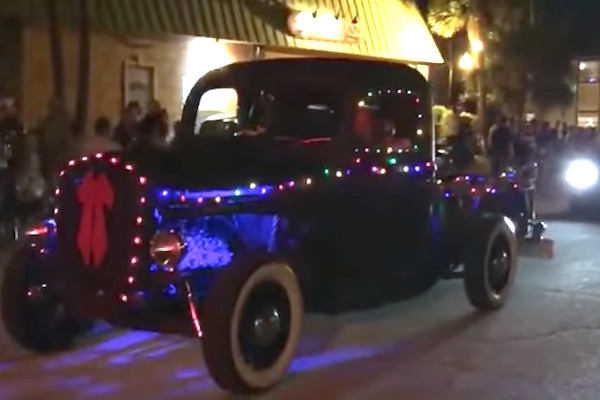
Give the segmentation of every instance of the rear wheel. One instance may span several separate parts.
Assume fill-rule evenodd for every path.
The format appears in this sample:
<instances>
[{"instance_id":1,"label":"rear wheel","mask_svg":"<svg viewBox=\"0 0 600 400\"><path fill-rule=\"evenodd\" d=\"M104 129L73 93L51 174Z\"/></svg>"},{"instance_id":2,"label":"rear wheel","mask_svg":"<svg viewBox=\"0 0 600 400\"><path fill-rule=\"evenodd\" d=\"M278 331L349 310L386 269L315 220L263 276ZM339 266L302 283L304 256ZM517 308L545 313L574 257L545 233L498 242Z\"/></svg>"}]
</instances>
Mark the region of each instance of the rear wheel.
<instances>
[{"instance_id":1,"label":"rear wheel","mask_svg":"<svg viewBox=\"0 0 600 400\"><path fill-rule=\"evenodd\" d=\"M300 287L294 271L288 264L266 257L242 257L224 270L216 282L204 306L201 319L203 335L202 345L208 370L215 381L222 389L235 393L250 393L266 390L273 386L284 377L293 358L300 337L303 314L303 301Z\"/></svg>"},{"instance_id":2,"label":"rear wheel","mask_svg":"<svg viewBox=\"0 0 600 400\"><path fill-rule=\"evenodd\" d=\"M517 254L515 233L511 231L508 223L497 219L482 219L475 225L468 243L465 257L464 276L465 291L470 302L475 308L482 310L495 310L501 308L507 300L514 281L517 268Z\"/></svg>"},{"instance_id":3,"label":"rear wheel","mask_svg":"<svg viewBox=\"0 0 600 400\"><path fill-rule=\"evenodd\" d=\"M49 353L67 350L72 347L77 336L88 330L89 326L73 319L69 313L67 305L56 292L46 284L38 282L31 277L27 262L29 256L26 251L19 251L13 257L7 266L1 287L1 311L2 319L7 330L14 340L27 349L41 353Z\"/></svg>"}]
</instances>

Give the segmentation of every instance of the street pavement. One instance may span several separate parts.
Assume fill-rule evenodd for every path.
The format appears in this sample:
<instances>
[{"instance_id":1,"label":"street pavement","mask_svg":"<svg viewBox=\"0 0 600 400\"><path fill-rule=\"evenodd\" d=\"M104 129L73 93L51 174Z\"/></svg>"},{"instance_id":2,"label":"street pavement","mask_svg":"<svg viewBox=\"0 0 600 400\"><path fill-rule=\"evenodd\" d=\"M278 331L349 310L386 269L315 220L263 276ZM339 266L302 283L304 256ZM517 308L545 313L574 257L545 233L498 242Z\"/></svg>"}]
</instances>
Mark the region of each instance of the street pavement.
<instances>
[{"instance_id":1,"label":"street pavement","mask_svg":"<svg viewBox=\"0 0 600 400\"><path fill-rule=\"evenodd\" d=\"M510 301L500 312L484 315L475 312L469 307L460 281L442 282L422 297L374 310L334 317L309 316L303 342L288 379L272 392L260 398L277 400L334 399L363 400L419 400L423 399L466 400L554 400L598 400L600 393L600 262L599 252L600 223L592 221L569 221L563 218L565 202L550 187L540 200L542 211L557 215L550 221L548 236L555 240L555 258L551 260L522 258L516 286ZM30 355L19 349L4 335L0 335L0 399L193 399L230 399L215 387L203 366L200 345L196 340L146 332L111 331L69 353L53 356Z\"/></svg>"}]
</instances>

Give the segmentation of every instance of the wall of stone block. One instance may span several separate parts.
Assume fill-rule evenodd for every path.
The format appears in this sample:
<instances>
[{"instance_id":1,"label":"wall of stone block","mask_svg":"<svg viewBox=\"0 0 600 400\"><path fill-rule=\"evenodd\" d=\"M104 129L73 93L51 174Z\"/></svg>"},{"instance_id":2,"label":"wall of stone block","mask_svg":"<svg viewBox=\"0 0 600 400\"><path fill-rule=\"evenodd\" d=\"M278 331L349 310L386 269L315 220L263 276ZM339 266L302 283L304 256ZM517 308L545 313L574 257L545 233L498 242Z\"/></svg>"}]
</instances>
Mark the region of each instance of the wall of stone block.
<instances>
[{"instance_id":1,"label":"wall of stone block","mask_svg":"<svg viewBox=\"0 0 600 400\"><path fill-rule=\"evenodd\" d=\"M182 105L182 77L185 73L187 50L192 38L178 36L158 38L138 38L96 33L92 35L91 48L92 66L91 64L89 127L94 119L100 116L106 116L116 123L124 105L124 67L128 63L154 67L155 79L156 98L168 111L172 121L179 119ZM50 57L50 42L45 27L27 26L23 33L23 58L22 113L27 124L36 124L46 113L52 92L52 81ZM64 57L67 104L70 110L74 110L77 86L78 44L78 32L63 30L62 35ZM252 46L228 44L239 61L252 57Z\"/></svg>"}]
</instances>

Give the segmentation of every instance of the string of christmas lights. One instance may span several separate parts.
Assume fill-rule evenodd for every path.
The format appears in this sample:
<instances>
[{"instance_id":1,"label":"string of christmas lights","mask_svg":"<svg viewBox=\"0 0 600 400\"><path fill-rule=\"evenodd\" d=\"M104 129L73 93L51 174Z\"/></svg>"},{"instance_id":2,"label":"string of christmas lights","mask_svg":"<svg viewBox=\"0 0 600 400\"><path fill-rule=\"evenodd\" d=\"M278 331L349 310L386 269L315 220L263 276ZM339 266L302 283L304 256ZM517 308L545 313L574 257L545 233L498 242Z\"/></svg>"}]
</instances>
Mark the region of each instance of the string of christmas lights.
<instances>
[{"instance_id":1,"label":"string of christmas lights","mask_svg":"<svg viewBox=\"0 0 600 400\"><path fill-rule=\"evenodd\" d=\"M176 190L168 188L153 188L158 194L159 202L170 204L175 203L184 204L209 205L232 204L248 198L255 198L295 189L302 189L314 187L323 178L331 178L340 179L351 175L357 171L357 166L370 162L364 157L355 157L353 165L348 168L324 168L321 176L306 176L302 178L286 180L275 184L261 184L254 182L234 188L221 190L201 190L197 191L185 190ZM488 180L485 176L465 175L456 176L452 181L438 180L436 185L443 185L445 190L444 197L448 198L455 194L464 194L465 191L475 195L485 193L493 194L497 192L497 186L481 185ZM395 155L385 159L385 165L372 165L368 170L374 175L386 175L390 173L405 174L418 174L432 171L436 166L431 162L415 164L403 164ZM367 148L356 148L355 153L374 154L401 154L412 150L403 148ZM509 181L516 189L519 184L513 183L514 173L506 173L501 176L499 181ZM109 159L111 165L118 166L120 161L117 157L113 157ZM139 177L139 186L145 186L148 182L147 177ZM137 227L143 225L143 216L137 216L135 222ZM126 163L122 165L125 170L133 172L134 166ZM140 204L145 204L147 200L144 195L138 199ZM135 265L139 260L134 256L131 260L131 264ZM76 166L77 160L70 160L69 166ZM133 242L141 244L141 237L136 237ZM98 153L94 157L101 160L104 154ZM89 157L82 157L81 162L89 161ZM364 172L364 168L358 170ZM64 176L64 170L60 175Z\"/></svg>"},{"instance_id":2,"label":"string of christmas lights","mask_svg":"<svg viewBox=\"0 0 600 400\"><path fill-rule=\"evenodd\" d=\"M367 171L376 176L392 174L421 174L434 171L435 165L431 162L412 164L403 163L397 155L419 150L414 146L410 148L357 148L354 152L362 155L353 158L353 164L348 168L323 168L321 176L306 176L299 179L287 180L274 184L260 184L256 181L240 187L221 190L207 190L195 191L164 188L152 188L147 178L143 176L136 177L140 189L139 204L143 207L147 202L147 195L151 189L158 193L157 200L168 204L177 203L186 205L221 204L230 204L245 198L256 198L294 190L311 188L324 181L341 179L349 176L358 171ZM456 176L451 179L438 179L435 183L442 190L444 198L467 195L478 196L497 193L498 189L520 187L514 181L515 173L504 173L494 185L489 185L489 178L470 174ZM142 229L145 219L140 211L133 222L136 229L132 242L132 252L129 259L130 271L126 282L131 286L135 285L135 271L141 260L141 251L144 247L144 239ZM131 174L135 171L135 166L113 156L107 160L110 165L122 168ZM69 168L94 159L102 160L105 156L102 152L93 156L69 161ZM385 155L384 162L374 165L371 155ZM122 294L119 299L124 302L129 301L127 294ZM63 170L58 174L62 177L67 173ZM55 194L59 198L61 190L57 189ZM55 219L60 209L55 208Z\"/></svg>"}]
</instances>

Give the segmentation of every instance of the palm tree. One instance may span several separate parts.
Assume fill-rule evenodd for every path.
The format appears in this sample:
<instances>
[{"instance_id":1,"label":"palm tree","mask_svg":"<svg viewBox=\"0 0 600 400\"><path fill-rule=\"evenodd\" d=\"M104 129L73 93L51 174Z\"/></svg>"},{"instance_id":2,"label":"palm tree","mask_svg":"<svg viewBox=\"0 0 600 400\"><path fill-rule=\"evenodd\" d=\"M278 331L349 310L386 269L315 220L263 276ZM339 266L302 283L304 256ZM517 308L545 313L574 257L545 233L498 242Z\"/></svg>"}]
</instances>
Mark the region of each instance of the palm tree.
<instances>
[{"instance_id":1,"label":"palm tree","mask_svg":"<svg viewBox=\"0 0 600 400\"><path fill-rule=\"evenodd\" d=\"M510 31L520 26L524 15L528 15L527 7L523 7L523 2L528 0L506 0L495 2L487 0L434 0L428 16L428 23L433 33L450 41L459 34L465 33L472 48L474 43L483 45L484 52L473 51L476 70L475 74L478 96L478 123L480 131L485 132L487 127L486 118L488 84L494 82L488 82L489 68L489 59L494 57L493 51L494 43L498 41L498 32ZM454 60L450 60L450 64L453 64Z\"/></svg>"},{"instance_id":2,"label":"palm tree","mask_svg":"<svg viewBox=\"0 0 600 400\"><path fill-rule=\"evenodd\" d=\"M524 0L506 0L495 2L483 0L433 0L428 17L428 24L435 35L445 38L451 38L462 32L466 32L470 42L477 40L485 42L493 35L495 30L500 27L505 30L514 28L520 25L524 18L529 12L523 4Z\"/></svg>"},{"instance_id":3,"label":"palm tree","mask_svg":"<svg viewBox=\"0 0 600 400\"><path fill-rule=\"evenodd\" d=\"M482 12L479 0L438 0L433 2L428 15L428 23L433 33L438 36L448 39L455 37L458 34L466 31L469 41L478 40L482 40L481 33Z\"/></svg>"},{"instance_id":4,"label":"palm tree","mask_svg":"<svg viewBox=\"0 0 600 400\"><path fill-rule=\"evenodd\" d=\"M572 101L573 93L569 82L572 66L570 61L574 58L571 23L568 17L560 13L551 13L546 10L538 10L535 20L536 24L531 25L531 17L522 19L521 24L509 30L498 30L497 39L490 43L490 53L494 55L488 61L488 69L497 97L516 114L523 114L528 99L536 108L540 116L547 110L555 106L563 107Z\"/></svg>"},{"instance_id":5,"label":"palm tree","mask_svg":"<svg viewBox=\"0 0 600 400\"><path fill-rule=\"evenodd\" d=\"M433 33L448 40L449 46L449 85L452 85L453 78L454 64L453 38L459 33L466 32L470 44L477 43L484 43L485 38L482 34L487 14L486 2L479 0L436 0L431 6L428 18L428 23ZM486 128L485 114L486 106L486 96L485 83L482 71L484 65L484 59L478 51L475 60L475 64L477 68L476 74L478 93L478 120L479 130L483 133Z\"/></svg>"}]
</instances>

